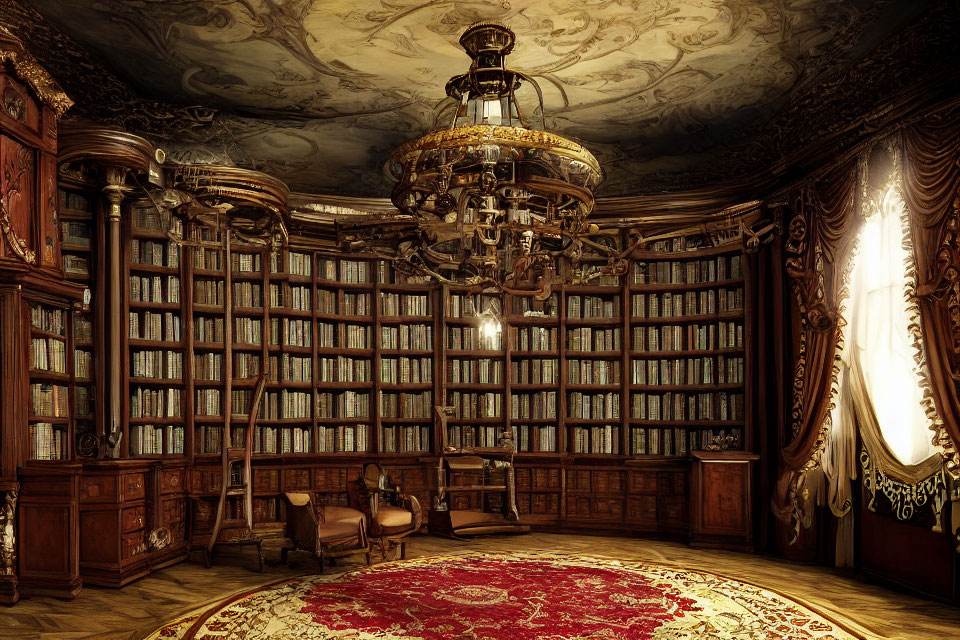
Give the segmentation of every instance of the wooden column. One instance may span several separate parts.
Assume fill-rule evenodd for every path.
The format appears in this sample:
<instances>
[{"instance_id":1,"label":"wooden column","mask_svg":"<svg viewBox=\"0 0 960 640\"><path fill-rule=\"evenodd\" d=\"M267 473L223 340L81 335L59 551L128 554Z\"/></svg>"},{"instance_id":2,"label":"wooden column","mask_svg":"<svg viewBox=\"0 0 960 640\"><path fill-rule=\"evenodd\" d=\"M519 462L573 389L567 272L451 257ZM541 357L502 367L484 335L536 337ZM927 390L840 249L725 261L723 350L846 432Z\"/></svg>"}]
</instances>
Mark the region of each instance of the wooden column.
<instances>
[{"instance_id":1,"label":"wooden column","mask_svg":"<svg viewBox=\"0 0 960 640\"><path fill-rule=\"evenodd\" d=\"M116 433L121 431L121 391L123 364L121 356L121 338L124 326L121 314L121 204L124 198L124 182L127 172L126 168L108 167L106 171L106 184L103 191L109 203L107 214L108 288L109 292L107 298L109 302L107 341L109 356L109 373L106 377L109 405L107 414L108 433ZM119 457L119 446L109 450L110 457Z\"/></svg>"}]
</instances>

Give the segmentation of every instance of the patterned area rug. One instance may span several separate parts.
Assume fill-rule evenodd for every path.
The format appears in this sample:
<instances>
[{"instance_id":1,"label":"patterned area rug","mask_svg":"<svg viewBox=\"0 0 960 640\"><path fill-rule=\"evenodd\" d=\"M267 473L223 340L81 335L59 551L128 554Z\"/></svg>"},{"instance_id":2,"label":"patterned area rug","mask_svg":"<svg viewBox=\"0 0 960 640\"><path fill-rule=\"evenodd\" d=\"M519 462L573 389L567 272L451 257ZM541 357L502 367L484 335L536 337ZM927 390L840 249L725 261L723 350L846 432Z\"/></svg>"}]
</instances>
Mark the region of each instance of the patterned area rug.
<instances>
[{"instance_id":1,"label":"patterned area rug","mask_svg":"<svg viewBox=\"0 0 960 640\"><path fill-rule=\"evenodd\" d=\"M158 630L149 639L167 638L209 640L229 639L404 640L482 639L487 640L760 640L846 640L862 638L808 607L772 591L714 574L647 563L634 563L560 555L471 553L388 563L333 576L320 575L294 579L257 589L191 614Z\"/></svg>"}]
</instances>

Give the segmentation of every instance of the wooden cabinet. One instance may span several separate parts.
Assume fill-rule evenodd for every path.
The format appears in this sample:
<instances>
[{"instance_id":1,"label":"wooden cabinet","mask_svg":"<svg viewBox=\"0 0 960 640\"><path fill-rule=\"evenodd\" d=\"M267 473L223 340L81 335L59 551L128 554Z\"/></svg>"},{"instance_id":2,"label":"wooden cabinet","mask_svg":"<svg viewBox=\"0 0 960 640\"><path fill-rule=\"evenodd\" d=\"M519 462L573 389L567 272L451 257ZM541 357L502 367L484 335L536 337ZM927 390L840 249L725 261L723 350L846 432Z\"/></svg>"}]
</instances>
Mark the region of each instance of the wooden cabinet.
<instances>
[{"instance_id":1,"label":"wooden cabinet","mask_svg":"<svg viewBox=\"0 0 960 640\"><path fill-rule=\"evenodd\" d=\"M116 460L85 463L79 482L79 557L80 573L85 583L107 586L121 586L154 570L186 558L186 503L185 463L175 467L171 462L136 460ZM165 532L165 544L159 541L157 532Z\"/></svg>"},{"instance_id":2,"label":"wooden cabinet","mask_svg":"<svg viewBox=\"0 0 960 640\"><path fill-rule=\"evenodd\" d=\"M760 458L756 454L736 451L693 451L693 458L691 503L693 510L690 542L692 546L733 548L753 551L752 490L752 462Z\"/></svg>"}]
</instances>

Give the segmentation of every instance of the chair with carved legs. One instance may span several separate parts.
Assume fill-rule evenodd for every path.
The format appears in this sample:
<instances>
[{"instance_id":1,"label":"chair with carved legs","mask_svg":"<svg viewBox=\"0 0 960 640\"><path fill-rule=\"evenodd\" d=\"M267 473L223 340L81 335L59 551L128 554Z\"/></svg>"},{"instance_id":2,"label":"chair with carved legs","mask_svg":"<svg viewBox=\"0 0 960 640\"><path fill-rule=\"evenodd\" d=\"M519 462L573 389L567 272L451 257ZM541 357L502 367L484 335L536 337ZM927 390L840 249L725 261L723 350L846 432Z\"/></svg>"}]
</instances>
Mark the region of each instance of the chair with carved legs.
<instances>
[{"instance_id":1,"label":"chair with carved legs","mask_svg":"<svg viewBox=\"0 0 960 640\"><path fill-rule=\"evenodd\" d=\"M420 530L423 520L419 502L414 496L402 494L398 485L391 484L383 468L378 463L367 463L364 468L363 476L357 481L358 497L358 507L364 510L369 518L369 532L372 546L378 547L383 560L390 559L399 547L399 559L405 559L406 537Z\"/></svg>"}]
</instances>

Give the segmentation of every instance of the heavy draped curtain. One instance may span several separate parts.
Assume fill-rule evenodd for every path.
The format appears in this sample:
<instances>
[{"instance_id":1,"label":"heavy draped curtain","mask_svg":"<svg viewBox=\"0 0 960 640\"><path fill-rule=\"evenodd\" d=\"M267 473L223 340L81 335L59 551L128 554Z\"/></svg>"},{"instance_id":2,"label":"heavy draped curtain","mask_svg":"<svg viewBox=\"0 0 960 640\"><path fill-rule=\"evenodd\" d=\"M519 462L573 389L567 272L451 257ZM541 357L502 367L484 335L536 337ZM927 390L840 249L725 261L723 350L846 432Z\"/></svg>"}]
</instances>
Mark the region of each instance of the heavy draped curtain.
<instances>
[{"instance_id":1,"label":"heavy draped curtain","mask_svg":"<svg viewBox=\"0 0 960 640\"><path fill-rule=\"evenodd\" d=\"M795 299L795 311L799 321L793 386L791 396L791 438L781 450L781 471L772 500L775 516L792 524L794 541L807 517L803 510L805 474L818 466L828 432L827 419L833 407L832 391L836 381L838 351L842 337L842 320L838 305L842 299L843 275L855 237L854 231L859 163L851 161L836 168L819 179L805 186L793 200L786 251L786 268Z\"/></svg>"},{"instance_id":2,"label":"heavy draped curtain","mask_svg":"<svg viewBox=\"0 0 960 640\"><path fill-rule=\"evenodd\" d=\"M937 443L943 448L948 472L956 478L960 472L957 445L960 440L960 406L957 383L960 337L960 288L958 284L960 261L958 238L960 219L960 100L950 106L922 119L902 132L903 194L908 210L915 252L917 289L916 300L919 310L919 325L928 378L924 391L925 408L936 430Z\"/></svg>"},{"instance_id":3,"label":"heavy draped curtain","mask_svg":"<svg viewBox=\"0 0 960 640\"><path fill-rule=\"evenodd\" d=\"M785 445L781 448L780 473L772 501L775 516L791 523L793 541L808 519L804 509L806 473L818 467L829 432L843 341L843 320L838 309L844 297L844 270L848 268L860 221L859 189L864 169L855 158L802 188L792 201L785 264L794 296L797 339L791 405L791 433L784 435ZM960 406L957 383L960 378L960 167L960 100L956 100L904 126L901 132L903 190L914 247L916 289L914 293L919 311L918 321L909 328L921 339L926 375L921 376L926 413L937 432L932 435L943 450L947 471L956 478L960 472L957 446L960 441Z\"/></svg>"}]
</instances>

